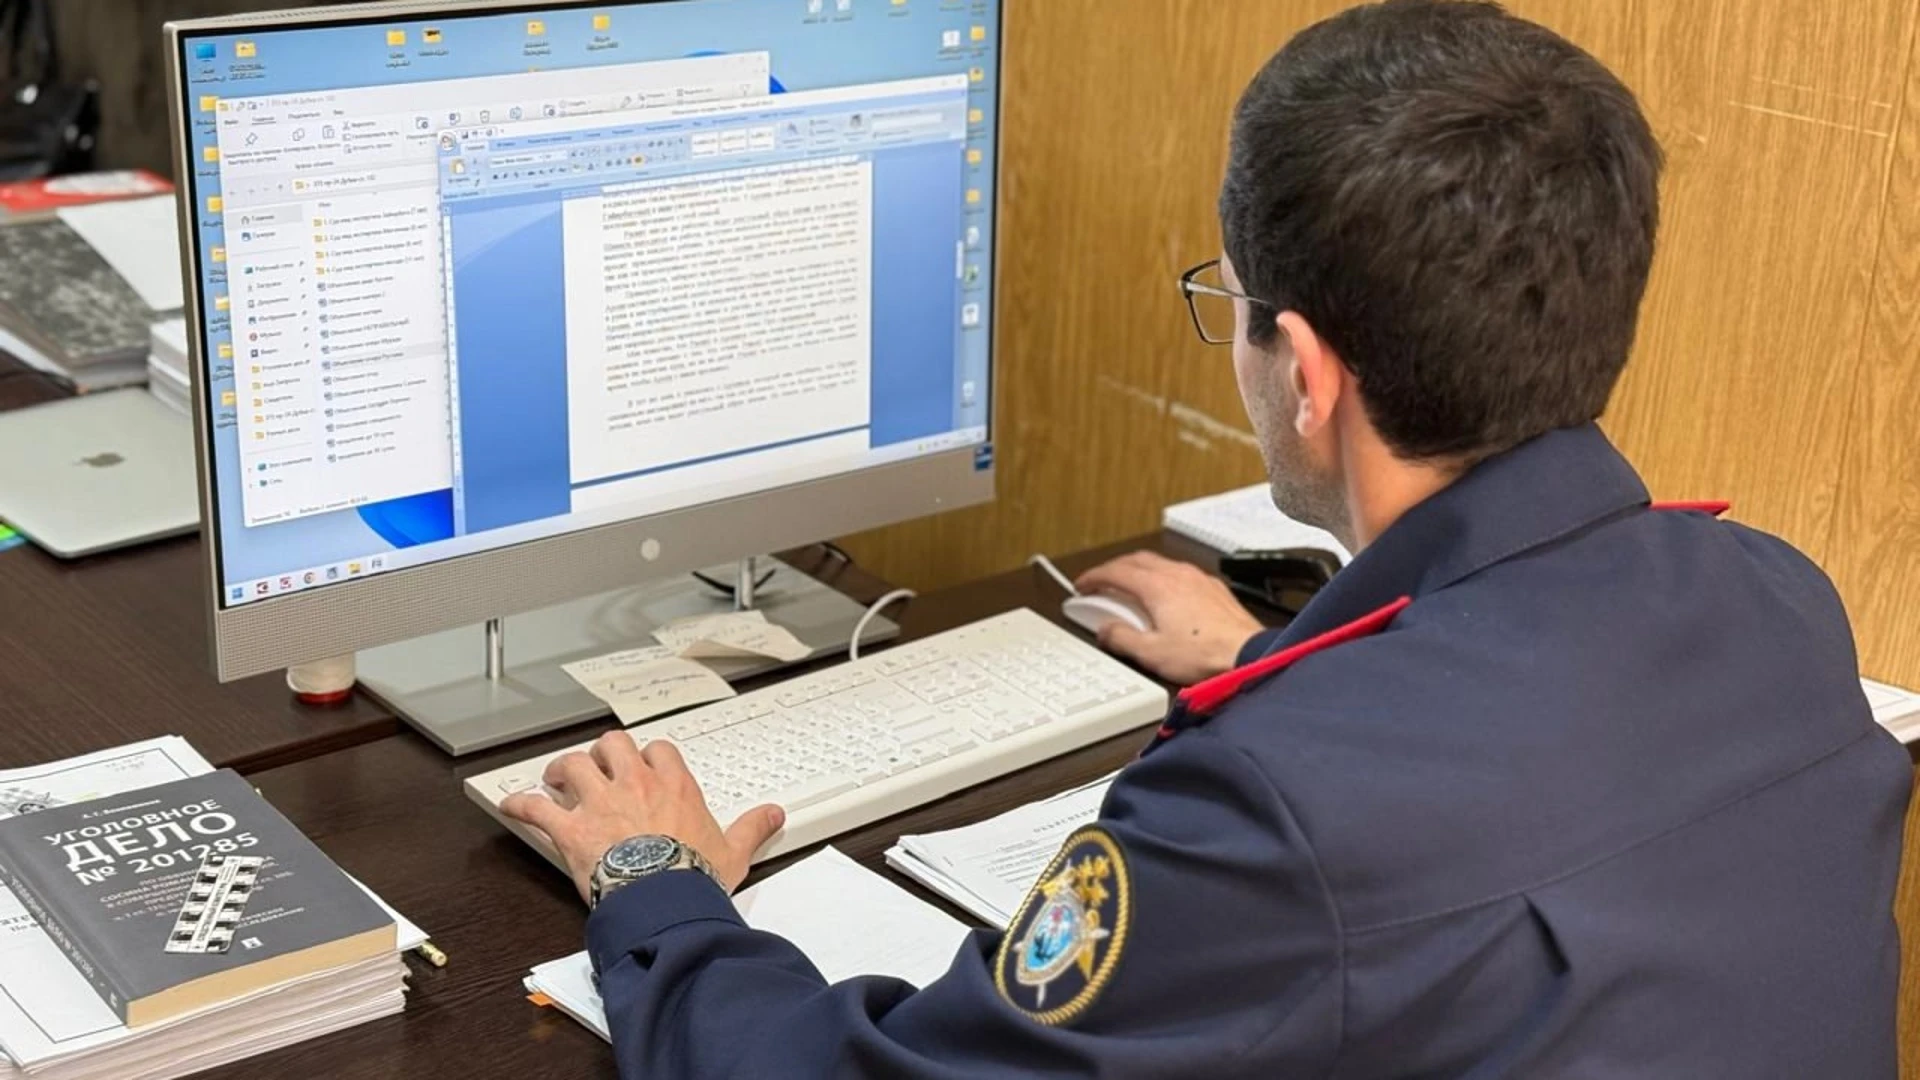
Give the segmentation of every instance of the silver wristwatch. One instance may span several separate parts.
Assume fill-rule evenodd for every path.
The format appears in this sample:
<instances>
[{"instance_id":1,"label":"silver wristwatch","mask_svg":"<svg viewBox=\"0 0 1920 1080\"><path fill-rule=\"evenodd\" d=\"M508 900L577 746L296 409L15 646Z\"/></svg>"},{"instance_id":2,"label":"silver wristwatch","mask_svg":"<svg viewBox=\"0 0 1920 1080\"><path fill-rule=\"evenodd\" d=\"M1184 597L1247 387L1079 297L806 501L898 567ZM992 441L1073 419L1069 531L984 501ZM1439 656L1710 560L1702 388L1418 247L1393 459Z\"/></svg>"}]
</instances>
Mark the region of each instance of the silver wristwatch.
<instances>
[{"instance_id":1,"label":"silver wristwatch","mask_svg":"<svg viewBox=\"0 0 1920 1080\"><path fill-rule=\"evenodd\" d=\"M678 840L658 835L642 835L625 840L609 849L597 864L590 877L590 907L596 907L611 892L630 882L671 870L691 869L699 871L718 881L717 876L710 865L700 854Z\"/></svg>"}]
</instances>

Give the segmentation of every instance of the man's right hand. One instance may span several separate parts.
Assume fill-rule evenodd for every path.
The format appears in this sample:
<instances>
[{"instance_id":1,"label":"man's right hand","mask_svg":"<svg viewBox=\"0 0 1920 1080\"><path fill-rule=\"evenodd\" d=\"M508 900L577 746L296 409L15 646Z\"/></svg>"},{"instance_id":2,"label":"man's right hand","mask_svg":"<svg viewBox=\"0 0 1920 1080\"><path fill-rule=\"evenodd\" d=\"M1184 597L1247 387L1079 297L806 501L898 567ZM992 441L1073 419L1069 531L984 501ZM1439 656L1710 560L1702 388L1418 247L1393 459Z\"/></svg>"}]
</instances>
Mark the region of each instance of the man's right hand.
<instances>
[{"instance_id":1,"label":"man's right hand","mask_svg":"<svg viewBox=\"0 0 1920 1080\"><path fill-rule=\"evenodd\" d=\"M1099 635L1102 646L1132 659L1169 682L1190 685L1232 669L1248 640L1264 628L1220 580L1191 565L1148 552L1135 552L1099 566L1080 577L1075 586L1083 593L1118 593L1133 598L1149 617L1154 628L1144 633L1117 621L1107 625Z\"/></svg>"}]
</instances>

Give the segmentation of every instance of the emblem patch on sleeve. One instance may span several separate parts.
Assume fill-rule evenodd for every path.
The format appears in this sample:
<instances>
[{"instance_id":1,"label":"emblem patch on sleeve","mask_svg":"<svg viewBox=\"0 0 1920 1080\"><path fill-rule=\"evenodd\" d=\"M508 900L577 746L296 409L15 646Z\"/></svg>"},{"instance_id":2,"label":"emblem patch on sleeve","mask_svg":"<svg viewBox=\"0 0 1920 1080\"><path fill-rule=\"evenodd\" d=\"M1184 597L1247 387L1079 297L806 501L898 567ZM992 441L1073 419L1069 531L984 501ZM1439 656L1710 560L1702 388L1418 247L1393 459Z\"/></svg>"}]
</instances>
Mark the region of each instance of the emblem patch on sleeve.
<instances>
[{"instance_id":1,"label":"emblem patch on sleeve","mask_svg":"<svg viewBox=\"0 0 1920 1080\"><path fill-rule=\"evenodd\" d=\"M1002 998L1044 1025L1068 1023L1086 1010L1109 982L1123 953L1131 910L1130 882L1125 860L1116 841L1100 826L1087 826L1070 837L1030 891L1001 942L995 964L995 981Z\"/></svg>"}]
</instances>

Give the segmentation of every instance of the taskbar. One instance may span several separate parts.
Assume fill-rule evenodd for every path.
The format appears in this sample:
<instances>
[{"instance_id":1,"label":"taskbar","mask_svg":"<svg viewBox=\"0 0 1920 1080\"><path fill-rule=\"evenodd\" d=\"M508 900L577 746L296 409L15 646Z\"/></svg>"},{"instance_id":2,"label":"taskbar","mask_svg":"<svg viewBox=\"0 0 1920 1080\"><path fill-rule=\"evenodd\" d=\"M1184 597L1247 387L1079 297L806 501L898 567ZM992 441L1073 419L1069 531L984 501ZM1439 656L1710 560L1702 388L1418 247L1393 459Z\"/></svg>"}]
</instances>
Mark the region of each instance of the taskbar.
<instances>
[{"instance_id":1,"label":"taskbar","mask_svg":"<svg viewBox=\"0 0 1920 1080\"><path fill-rule=\"evenodd\" d=\"M605 522L574 514L503 529L472 551L450 551L440 544L428 545L419 550L394 550L229 584L223 597L229 608L415 566L424 565L622 520L631 517L616 510L604 513ZM869 468L969 446L984 445L987 435L984 425L910 441L872 451L864 455L859 468ZM831 467L821 472L823 476L842 471Z\"/></svg>"}]
</instances>

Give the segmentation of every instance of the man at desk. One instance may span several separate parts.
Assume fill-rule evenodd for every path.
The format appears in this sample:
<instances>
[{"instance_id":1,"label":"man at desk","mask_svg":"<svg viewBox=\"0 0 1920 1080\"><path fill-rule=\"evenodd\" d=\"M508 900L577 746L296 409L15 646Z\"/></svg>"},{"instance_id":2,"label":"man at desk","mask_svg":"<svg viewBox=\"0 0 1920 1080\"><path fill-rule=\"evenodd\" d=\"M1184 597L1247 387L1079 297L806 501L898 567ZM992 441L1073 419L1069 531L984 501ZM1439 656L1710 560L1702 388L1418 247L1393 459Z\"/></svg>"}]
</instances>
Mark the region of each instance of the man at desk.
<instances>
[{"instance_id":1,"label":"man at desk","mask_svg":"<svg viewBox=\"0 0 1920 1080\"><path fill-rule=\"evenodd\" d=\"M1083 588L1128 592L1151 613L1153 631L1114 633L1108 646L1191 688L1092 824L1069 840L1005 935L977 933L941 980L921 989L877 978L829 986L787 941L745 928L726 898L781 817L768 807L721 831L672 747L612 736L549 773L578 809L525 795L509 811L550 833L598 904L587 928L622 1074L629 1077L1687 1077L1893 1077L1898 944L1891 906L1911 774L1905 753L1869 719L1844 611L1823 573L1785 543L1689 507L1661 510L1596 425L1627 359L1654 248L1661 153L1632 95L1595 60L1552 33L1486 5L1416 0L1351 10L1301 33L1257 77L1238 108L1221 208L1226 257L1186 279L1203 337L1228 345L1281 509L1336 534L1359 554L1283 633L1269 635L1208 576L1146 555L1088 573ZM711 865L626 877L616 855L644 835L680 841Z\"/></svg>"}]
</instances>

